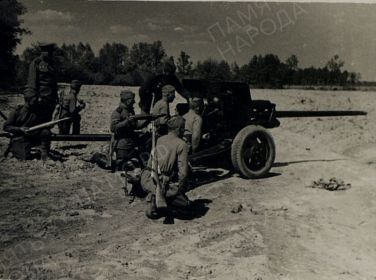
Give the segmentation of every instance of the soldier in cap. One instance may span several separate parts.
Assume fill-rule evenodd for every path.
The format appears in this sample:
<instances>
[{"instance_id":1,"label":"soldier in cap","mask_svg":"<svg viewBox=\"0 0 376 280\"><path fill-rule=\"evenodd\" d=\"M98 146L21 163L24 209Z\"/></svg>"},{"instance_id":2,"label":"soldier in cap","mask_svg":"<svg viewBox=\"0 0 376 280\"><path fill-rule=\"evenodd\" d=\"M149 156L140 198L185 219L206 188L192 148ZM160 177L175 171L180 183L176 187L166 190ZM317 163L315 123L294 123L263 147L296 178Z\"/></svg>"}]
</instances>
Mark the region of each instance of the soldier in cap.
<instances>
[{"instance_id":1,"label":"soldier in cap","mask_svg":"<svg viewBox=\"0 0 376 280\"><path fill-rule=\"evenodd\" d=\"M167 134L167 122L171 115L170 114L169 104L172 103L175 98L175 89L173 86L169 85L165 85L162 89L162 98L157 102L155 104L152 110L152 114L156 115L165 114L165 116L160 118L156 120L155 125L156 123L157 132L158 136L164 135Z\"/></svg>"},{"instance_id":2,"label":"soldier in cap","mask_svg":"<svg viewBox=\"0 0 376 280\"><path fill-rule=\"evenodd\" d=\"M167 203L171 206L189 206L189 201L185 194L187 187L186 185L188 176L188 146L182 138L184 134L185 120L180 116L174 116L169 119L167 123L168 129L168 134L158 138L156 145L156 156L158 164L158 174L166 192ZM155 193L156 187L151 176L151 170L152 164L150 158L147 167L142 171L141 178L141 185L145 192L149 193L147 201L149 202L146 213L149 218L156 218L158 215L155 203Z\"/></svg>"},{"instance_id":3,"label":"soldier in cap","mask_svg":"<svg viewBox=\"0 0 376 280\"><path fill-rule=\"evenodd\" d=\"M198 149L200 142L201 138L202 124L202 119L201 115L204 105L202 98L195 97L190 99L189 104L189 110L183 117L185 120L185 133L184 135L187 142L190 147L190 152L193 153Z\"/></svg>"},{"instance_id":4,"label":"soldier in cap","mask_svg":"<svg viewBox=\"0 0 376 280\"><path fill-rule=\"evenodd\" d=\"M162 95L162 88L166 85L170 85L174 87L177 92L183 96L185 96L182 85L175 73L176 67L172 58L165 58L162 62L162 69L158 73L149 75L141 86L139 90L140 102L140 107L143 112L149 113L152 105L152 96L155 95L155 100L159 100Z\"/></svg>"},{"instance_id":5,"label":"soldier in cap","mask_svg":"<svg viewBox=\"0 0 376 280\"><path fill-rule=\"evenodd\" d=\"M59 119L67 117L70 117L70 120L63 122L59 124L59 130L60 134L69 134L70 132L71 126L73 126L72 130L72 134L80 134L80 122L81 120L80 111L84 109L86 105L83 101L77 98L80 91L81 86L81 82L77 80L72 80L70 87L70 91L68 95L61 96L59 112Z\"/></svg>"},{"instance_id":6,"label":"soldier in cap","mask_svg":"<svg viewBox=\"0 0 376 280\"><path fill-rule=\"evenodd\" d=\"M54 64L53 57L53 52L55 48L55 44L40 44L40 49L41 53L39 57L35 58L31 63L29 67L28 77L27 82L24 93L27 103L30 98L32 98L36 96L39 100L40 105L43 110L44 123L50 121L57 103L58 98L57 93L58 88L57 83L57 72Z\"/></svg>"},{"instance_id":7,"label":"soldier in cap","mask_svg":"<svg viewBox=\"0 0 376 280\"><path fill-rule=\"evenodd\" d=\"M32 159L31 148L36 146L40 147L41 157L42 161L48 158L50 146L50 139L51 133L49 129L45 128L31 132L27 132L27 128L35 126L43 123L43 116L40 114L41 110L41 105L37 97L31 97L25 104L19 106L11 112L4 124L3 130L12 134L12 137L8 149L13 155L15 157L22 160Z\"/></svg>"},{"instance_id":8,"label":"soldier in cap","mask_svg":"<svg viewBox=\"0 0 376 280\"><path fill-rule=\"evenodd\" d=\"M132 117L135 115L134 109L135 99L135 95L132 91L128 90L123 90L120 95L121 102L116 110L112 113L111 118L111 132L114 133L115 141L113 148L116 154L117 168L118 168L124 163L134 158L138 157L136 147L138 135L135 130L141 128L146 124L143 122L139 122Z\"/></svg>"}]
</instances>

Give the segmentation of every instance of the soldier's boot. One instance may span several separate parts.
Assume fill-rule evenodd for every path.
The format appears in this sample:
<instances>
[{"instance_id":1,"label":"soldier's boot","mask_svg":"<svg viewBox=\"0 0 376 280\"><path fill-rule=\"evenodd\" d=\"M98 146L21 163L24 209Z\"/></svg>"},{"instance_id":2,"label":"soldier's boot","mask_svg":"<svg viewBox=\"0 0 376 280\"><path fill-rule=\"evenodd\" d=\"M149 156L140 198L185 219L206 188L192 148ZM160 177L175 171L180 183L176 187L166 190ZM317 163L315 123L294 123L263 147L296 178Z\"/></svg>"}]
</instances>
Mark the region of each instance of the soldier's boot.
<instances>
[{"instance_id":1,"label":"soldier's boot","mask_svg":"<svg viewBox=\"0 0 376 280\"><path fill-rule=\"evenodd\" d=\"M41 155L41 159L42 161L46 161L49 157L50 146L50 142L47 140L42 140L40 147L39 147Z\"/></svg>"},{"instance_id":2,"label":"soldier's boot","mask_svg":"<svg viewBox=\"0 0 376 280\"><path fill-rule=\"evenodd\" d=\"M157 219L160 217L156 206L155 195L151 194L148 195L147 204L146 213L145 213L148 218L153 219Z\"/></svg>"},{"instance_id":3,"label":"soldier's boot","mask_svg":"<svg viewBox=\"0 0 376 280\"><path fill-rule=\"evenodd\" d=\"M44 161L48 160L49 156L49 154L47 150L43 149L39 150L41 151L41 160Z\"/></svg>"}]
</instances>

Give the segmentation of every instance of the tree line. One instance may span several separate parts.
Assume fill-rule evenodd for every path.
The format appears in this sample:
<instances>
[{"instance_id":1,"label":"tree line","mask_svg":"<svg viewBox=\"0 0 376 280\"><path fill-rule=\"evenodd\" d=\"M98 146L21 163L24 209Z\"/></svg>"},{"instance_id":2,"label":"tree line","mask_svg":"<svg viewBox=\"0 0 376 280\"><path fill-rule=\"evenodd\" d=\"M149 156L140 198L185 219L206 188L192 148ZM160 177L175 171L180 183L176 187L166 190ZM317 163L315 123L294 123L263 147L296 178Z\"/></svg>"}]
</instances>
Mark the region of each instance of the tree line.
<instances>
[{"instance_id":1,"label":"tree line","mask_svg":"<svg viewBox=\"0 0 376 280\"><path fill-rule=\"evenodd\" d=\"M181 51L175 61L177 68L177 75L181 78L199 78L213 80L239 81L247 83L254 87L281 87L285 85L339 85L343 86L359 84L360 75L343 69L345 64L336 54L322 67L300 68L298 59L295 54L283 61L275 54L255 55L245 64L240 66L235 63L230 64L224 60L220 61L211 58L194 63L188 53ZM96 55L89 43L65 44L57 47L54 57L57 67L60 71L59 76L59 82L69 82L73 79L78 79L87 84L129 85L134 86L140 85L149 73L159 73L164 58L169 57L164 48L161 41L156 41L152 43L138 42L129 47L121 43L105 43ZM25 49L21 55L14 55L16 46L20 43L21 36L30 33L27 29L21 27L21 22L19 18L26 11L23 5L16 0L2 0L0 6L0 88L12 86L23 86L26 82L29 64L39 53L39 45L33 45Z\"/></svg>"},{"instance_id":2,"label":"tree line","mask_svg":"<svg viewBox=\"0 0 376 280\"><path fill-rule=\"evenodd\" d=\"M307 68L299 68L299 62L296 55L292 55L284 62L280 60L278 56L273 54L255 55L245 64L241 66L235 63L230 64L223 60L205 59L194 64L187 52L181 51L177 58L172 57L177 67L177 75L181 78L201 78L211 80L241 81L249 84L254 87L278 88L287 85L336 85L345 86L359 84L360 74L343 70L344 62L336 55L328 61L324 67L320 68L311 67ZM60 70L59 81L68 82L76 78L87 84L103 84L139 86L143 81L145 76L151 73L158 73L161 69L163 60L168 56L160 40L152 43L137 42L130 48L121 43L106 43L99 51L97 56L88 43L64 44L55 50L55 63ZM22 85L26 81L29 63L39 54L38 46L34 45L25 49L21 56L16 58L16 84Z\"/></svg>"}]
</instances>

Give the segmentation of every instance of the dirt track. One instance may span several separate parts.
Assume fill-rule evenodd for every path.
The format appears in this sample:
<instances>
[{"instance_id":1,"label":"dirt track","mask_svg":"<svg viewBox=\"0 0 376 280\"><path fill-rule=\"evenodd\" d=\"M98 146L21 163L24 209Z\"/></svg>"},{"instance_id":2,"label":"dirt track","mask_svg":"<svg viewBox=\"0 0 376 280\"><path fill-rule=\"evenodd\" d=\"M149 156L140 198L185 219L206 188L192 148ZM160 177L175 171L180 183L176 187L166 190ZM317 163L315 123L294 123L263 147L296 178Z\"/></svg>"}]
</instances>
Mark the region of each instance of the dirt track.
<instances>
[{"instance_id":1,"label":"dirt track","mask_svg":"<svg viewBox=\"0 0 376 280\"><path fill-rule=\"evenodd\" d=\"M81 145L65 143L55 144L53 148L64 158L64 162L18 162L12 159L3 159L0 166L0 278L7 279L324 279L376 279L376 222L374 218L376 214L376 132L375 92L362 92L278 90L253 90L254 99L271 99L280 110L352 109L369 111L367 117L295 119L282 120L280 128L271 130L277 146L277 158L270 177L258 180L244 180L223 170L208 170L213 174L223 171L223 178L195 189L188 196L206 203L207 209L197 218L186 221L175 219L174 224L164 225L162 220L154 221L147 220L144 215L144 201L138 200L129 205L120 187L121 182L118 177L81 160L93 151L106 148L103 144L87 144ZM116 106L119 87L84 87L82 97L89 105L82 117L86 132L107 132L109 115ZM353 186L349 190L333 192L306 187L314 180L338 177ZM21 97L8 97L9 103L2 103L1 108L7 110L19 102ZM1 152L6 148L6 140L1 139Z\"/></svg>"}]
</instances>

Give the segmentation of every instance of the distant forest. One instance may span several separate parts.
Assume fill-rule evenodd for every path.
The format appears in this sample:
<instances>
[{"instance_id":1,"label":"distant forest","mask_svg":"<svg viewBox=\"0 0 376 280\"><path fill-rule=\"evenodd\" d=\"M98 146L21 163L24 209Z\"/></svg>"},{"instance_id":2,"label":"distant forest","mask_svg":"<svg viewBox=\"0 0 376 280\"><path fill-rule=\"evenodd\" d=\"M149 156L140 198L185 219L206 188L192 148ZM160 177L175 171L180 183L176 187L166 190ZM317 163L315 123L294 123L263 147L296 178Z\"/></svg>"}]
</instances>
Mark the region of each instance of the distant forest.
<instances>
[{"instance_id":1,"label":"distant forest","mask_svg":"<svg viewBox=\"0 0 376 280\"><path fill-rule=\"evenodd\" d=\"M173 58L177 67L177 75L181 78L200 78L214 80L243 81L254 87L277 88L287 85L336 85L343 86L359 84L360 74L343 70L344 62L336 55L330 59L323 68L299 68L299 62L296 55L292 55L285 61L281 61L277 55L271 54L253 56L248 63L240 66L235 63L230 65L225 60L220 61L209 59L194 64L187 52L181 51L177 58ZM120 43L107 43L99 50L99 54L95 55L89 43L65 44L57 48L55 55L56 63L60 69L59 82L68 82L76 78L87 84L103 84L139 86L143 82L145 75L151 72L159 72L161 68L163 59L168 56L160 41L150 43L136 43L130 48ZM23 85L26 81L29 63L39 54L38 46L31 46L25 50L21 56L17 57L16 66L16 77L15 81L17 85Z\"/></svg>"},{"instance_id":2,"label":"distant forest","mask_svg":"<svg viewBox=\"0 0 376 280\"><path fill-rule=\"evenodd\" d=\"M178 57L174 58L177 69L177 75L181 78L199 78L213 80L242 81L254 87L275 88L292 85L314 86L327 85L350 86L359 84L360 78L359 74L344 70L344 63L336 54L321 68L300 68L298 59L296 55L292 55L284 61L274 54L258 55L251 56L248 63L240 66L235 63L230 65L224 60L220 61L209 59L193 63L188 53L181 51ZM64 44L58 47L55 54L56 63L59 70L59 82L69 82L73 79L80 79L86 84L101 84L138 86L143 82L145 75L151 72L159 72L161 68L161 61L168 56L160 40L152 43L139 42L130 47L120 43L106 43L96 55L88 43ZM19 87L25 85L27 77L29 64L39 54L38 45L28 47L21 55L15 55L15 50L23 35L30 34L30 31L22 27L22 22L19 17L26 12L25 7L17 0L1 0L0 5L0 63L0 88Z\"/></svg>"}]
</instances>

